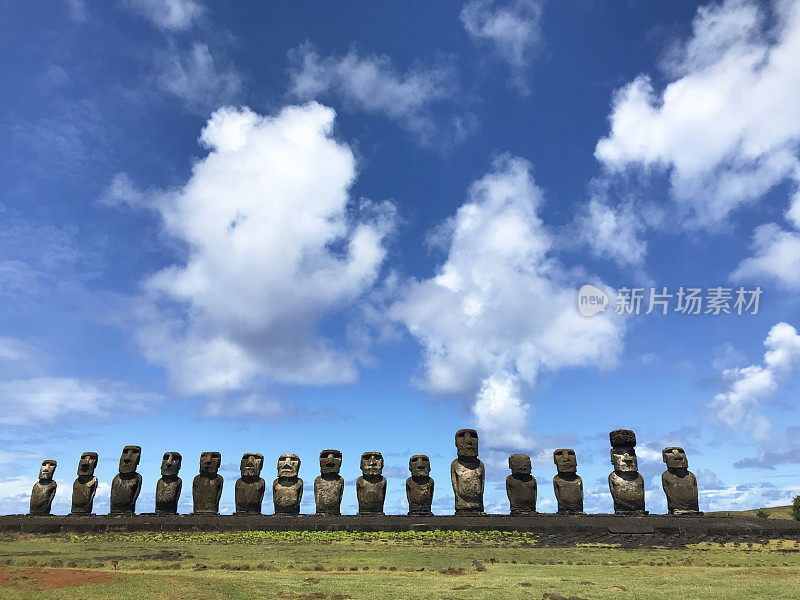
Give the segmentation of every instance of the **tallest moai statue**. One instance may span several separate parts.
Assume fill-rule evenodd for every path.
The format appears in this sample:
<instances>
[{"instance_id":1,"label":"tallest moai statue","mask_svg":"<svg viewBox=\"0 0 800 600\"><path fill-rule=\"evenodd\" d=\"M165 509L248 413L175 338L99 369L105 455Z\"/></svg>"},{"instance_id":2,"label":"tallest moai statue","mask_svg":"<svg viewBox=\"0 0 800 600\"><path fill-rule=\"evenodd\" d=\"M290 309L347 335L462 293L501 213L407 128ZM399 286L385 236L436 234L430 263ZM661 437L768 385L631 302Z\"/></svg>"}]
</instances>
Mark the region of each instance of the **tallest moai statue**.
<instances>
[{"instance_id":1,"label":"tallest moai statue","mask_svg":"<svg viewBox=\"0 0 800 600\"><path fill-rule=\"evenodd\" d=\"M615 469L609 476L609 486L614 502L615 514L647 514L645 507L645 493L643 477L638 473L638 463L635 451L636 441L635 433L631 430L620 429L610 432L611 454L611 461Z\"/></svg>"},{"instance_id":2,"label":"tallest moai statue","mask_svg":"<svg viewBox=\"0 0 800 600\"><path fill-rule=\"evenodd\" d=\"M483 499L485 476L485 469L483 463L478 457L478 435L475 429L461 429L456 433L455 440L458 456L451 464L451 480L455 498L455 515L484 515Z\"/></svg>"}]
</instances>

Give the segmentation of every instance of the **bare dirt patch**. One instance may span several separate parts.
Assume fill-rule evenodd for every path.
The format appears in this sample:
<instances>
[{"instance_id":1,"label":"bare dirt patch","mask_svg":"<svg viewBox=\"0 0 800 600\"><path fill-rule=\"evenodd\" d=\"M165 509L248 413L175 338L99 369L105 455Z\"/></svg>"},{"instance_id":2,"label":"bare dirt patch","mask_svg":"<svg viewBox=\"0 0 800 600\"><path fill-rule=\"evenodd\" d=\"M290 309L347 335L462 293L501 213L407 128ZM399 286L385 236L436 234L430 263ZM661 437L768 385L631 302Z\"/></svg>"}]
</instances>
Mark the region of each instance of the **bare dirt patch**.
<instances>
[{"instance_id":1,"label":"bare dirt patch","mask_svg":"<svg viewBox=\"0 0 800 600\"><path fill-rule=\"evenodd\" d=\"M49 590L84 585L110 583L116 579L116 575L98 571L70 569L57 569L34 567L30 567L16 571L10 571L0 570L0 588L15 589Z\"/></svg>"}]
</instances>

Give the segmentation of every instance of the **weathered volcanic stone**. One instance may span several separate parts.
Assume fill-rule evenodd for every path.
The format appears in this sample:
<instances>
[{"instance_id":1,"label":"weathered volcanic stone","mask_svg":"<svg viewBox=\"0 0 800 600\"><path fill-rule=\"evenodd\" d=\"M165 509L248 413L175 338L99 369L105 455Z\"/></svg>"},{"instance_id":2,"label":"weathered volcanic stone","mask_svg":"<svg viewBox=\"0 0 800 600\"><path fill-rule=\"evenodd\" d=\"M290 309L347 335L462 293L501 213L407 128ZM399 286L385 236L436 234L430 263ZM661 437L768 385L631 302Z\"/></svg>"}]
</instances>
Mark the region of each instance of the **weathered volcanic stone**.
<instances>
[{"instance_id":1,"label":"weathered volcanic stone","mask_svg":"<svg viewBox=\"0 0 800 600\"><path fill-rule=\"evenodd\" d=\"M455 515L484 515L483 499L485 476L485 469L483 463L478 457L478 435L475 429L461 429L456 433L455 440L458 457L451 464L451 481L455 497Z\"/></svg>"},{"instance_id":2,"label":"weathered volcanic stone","mask_svg":"<svg viewBox=\"0 0 800 600\"><path fill-rule=\"evenodd\" d=\"M668 510L669 514L682 515L699 514L698 488L695 475L688 470L688 459L682 447L667 447L662 452L662 457L668 469L662 475L662 485L667 498Z\"/></svg>"},{"instance_id":3,"label":"weathered volcanic stone","mask_svg":"<svg viewBox=\"0 0 800 600\"><path fill-rule=\"evenodd\" d=\"M178 504L182 488L182 481L178 475L182 462L182 457L180 453L174 452L165 452L162 458L161 473L162 477L158 481L156 486L155 503L155 512L159 514L176 514L178 509Z\"/></svg>"},{"instance_id":4,"label":"weathered volcanic stone","mask_svg":"<svg viewBox=\"0 0 800 600\"><path fill-rule=\"evenodd\" d=\"M200 473L194 478L192 487L193 499L193 514L219 514L219 503L224 481L223 477L218 472L221 462L221 453L208 451L202 453L200 459Z\"/></svg>"},{"instance_id":5,"label":"weathered volcanic stone","mask_svg":"<svg viewBox=\"0 0 800 600\"><path fill-rule=\"evenodd\" d=\"M110 515L129 515L135 513L135 505L142 488L142 475L136 472L141 456L141 446L124 446L119 463L119 472L112 480L110 500Z\"/></svg>"},{"instance_id":6,"label":"weathered volcanic stone","mask_svg":"<svg viewBox=\"0 0 800 600\"><path fill-rule=\"evenodd\" d=\"M554 453L554 461L557 467L557 474L553 480L554 490L558 505L558 512L567 514L574 513L583 514L583 486L581 477L577 475L577 463L575 451L571 449L556 449Z\"/></svg>"},{"instance_id":7,"label":"weathered volcanic stone","mask_svg":"<svg viewBox=\"0 0 800 600\"><path fill-rule=\"evenodd\" d=\"M262 504L266 486L265 481L260 475L263 465L263 455L256 453L244 453L240 463L240 469L241 477L235 482L235 496L236 514L261 514Z\"/></svg>"},{"instance_id":8,"label":"weathered volcanic stone","mask_svg":"<svg viewBox=\"0 0 800 600\"><path fill-rule=\"evenodd\" d=\"M386 492L386 478L381 475L384 462L381 452L365 452L361 458L361 468L363 475L358 478L356 483L357 491L357 498L359 507L358 514L382 515Z\"/></svg>"},{"instance_id":9,"label":"weathered volcanic stone","mask_svg":"<svg viewBox=\"0 0 800 600\"><path fill-rule=\"evenodd\" d=\"M510 514L516 516L536 514L537 486L536 479L531 475L532 470L530 456L523 454L512 454L509 458L508 463L512 473L506 480L506 490L510 505Z\"/></svg>"},{"instance_id":10,"label":"weathered volcanic stone","mask_svg":"<svg viewBox=\"0 0 800 600\"><path fill-rule=\"evenodd\" d=\"M57 466L57 461L50 459L42 461L38 481L33 485L30 501L30 515L49 515L51 511L51 505L57 489L57 484L53 479L54 472Z\"/></svg>"},{"instance_id":11,"label":"weathered volcanic stone","mask_svg":"<svg viewBox=\"0 0 800 600\"><path fill-rule=\"evenodd\" d=\"M409 510L408 514L414 516L428 516L432 515L431 508L434 490L434 481L430 476L430 464L429 457L425 455L413 455L409 461L409 468L411 475L406 481L406 490L409 506Z\"/></svg>"},{"instance_id":12,"label":"weathered volcanic stone","mask_svg":"<svg viewBox=\"0 0 800 600\"><path fill-rule=\"evenodd\" d=\"M609 486L614 502L615 514L646 514L645 507L645 491L643 478L638 472L638 464L635 449L636 440L634 432L629 430L615 430L610 433L610 440L612 444L611 455L611 461L615 469L609 476Z\"/></svg>"},{"instance_id":13,"label":"weathered volcanic stone","mask_svg":"<svg viewBox=\"0 0 800 600\"><path fill-rule=\"evenodd\" d=\"M98 486L98 479L93 475L98 461L98 455L94 452L84 452L80 458L77 473L78 476L73 484L71 514L78 514L85 515L92 514L93 502Z\"/></svg>"},{"instance_id":14,"label":"weathered volcanic stone","mask_svg":"<svg viewBox=\"0 0 800 600\"><path fill-rule=\"evenodd\" d=\"M273 483L273 498L275 514L299 514L303 491L303 480L299 478L300 458L295 454L283 454L278 458L277 469L278 476Z\"/></svg>"},{"instance_id":15,"label":"weathered volcanic stone","mask_svg":"<svg viewBox=\"0 0 800 600\"><path fill-rule=\"evenodd\" d=\"M316 478L314 484L315 501L317 514L339 515L344 486L344 480L339 474L342 461L342 453L338 450L327 449L320 452L320 465L321 475Z\"/></svg>"}]
</instances>

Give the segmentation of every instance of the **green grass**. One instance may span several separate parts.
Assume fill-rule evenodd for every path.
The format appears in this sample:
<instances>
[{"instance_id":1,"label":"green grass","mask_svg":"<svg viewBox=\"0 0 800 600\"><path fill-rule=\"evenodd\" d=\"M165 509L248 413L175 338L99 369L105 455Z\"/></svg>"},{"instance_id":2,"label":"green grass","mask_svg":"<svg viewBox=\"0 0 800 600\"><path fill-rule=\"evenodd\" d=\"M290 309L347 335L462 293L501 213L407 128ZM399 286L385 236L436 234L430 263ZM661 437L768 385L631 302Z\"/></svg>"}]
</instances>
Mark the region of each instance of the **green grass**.
<instances>
[{"instance_id":1,"label":"green grass","mask_svg":"<svg viewBox=\"0 0 800 600\"><path fill-rule=\"evenodd\" d=\"M800 585L800 542L774 541L767 545L698 545L680 550L659 549L625 550L615 547L590 545L573 548L538 548L530 535L495 532L474 533L452 532L360 533L328 532L239 532L233 533L92 535L88 536L16 536L0 539L0 598L180 600L255 598L311 600L376 599L538 599L546 592L589 599L612 598L616 600L692 598L738 600L767 597L778 599L795 598ZM80 584L86 573L113 577L107 582L42 589L48 582Z\"/></svg>"},{"instance_id":2,"label":"green grass","mask_svg":"<svg viewBox=\"0 0 800 600\"><path fill-rule=\"evenodd\" d=\"M774 519L793 519L791 504L786 506L768 507L761 509L755 509L743 511L721 511L707 514L712 515L736 517L757 517L756 513L760 510L765 510L768 514L767 518Z\"/></svg>"}]
</instances>

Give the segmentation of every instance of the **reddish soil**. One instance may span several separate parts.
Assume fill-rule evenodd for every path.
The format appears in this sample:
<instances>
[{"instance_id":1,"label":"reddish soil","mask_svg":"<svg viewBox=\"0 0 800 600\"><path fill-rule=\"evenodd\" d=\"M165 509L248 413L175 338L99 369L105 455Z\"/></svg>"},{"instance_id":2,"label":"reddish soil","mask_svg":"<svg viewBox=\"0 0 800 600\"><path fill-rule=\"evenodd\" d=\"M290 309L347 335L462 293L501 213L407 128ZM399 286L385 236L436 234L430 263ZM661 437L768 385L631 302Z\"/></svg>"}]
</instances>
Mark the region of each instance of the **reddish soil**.
<instances>
[{"instance_id":1,"label":"reddish soil","mask_svg":"<svg viewBox=\"0 0 800 600\"><path fill-rule=\"evenodd\" d=\"M61 569L34 567L30 567L15 571L8 571L0 570L0 588L47 590L91 584L109 583L116 579L116 575L98 571L69 569Z\"/></svg>"}]
</instances>

